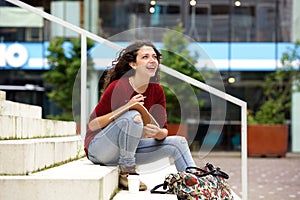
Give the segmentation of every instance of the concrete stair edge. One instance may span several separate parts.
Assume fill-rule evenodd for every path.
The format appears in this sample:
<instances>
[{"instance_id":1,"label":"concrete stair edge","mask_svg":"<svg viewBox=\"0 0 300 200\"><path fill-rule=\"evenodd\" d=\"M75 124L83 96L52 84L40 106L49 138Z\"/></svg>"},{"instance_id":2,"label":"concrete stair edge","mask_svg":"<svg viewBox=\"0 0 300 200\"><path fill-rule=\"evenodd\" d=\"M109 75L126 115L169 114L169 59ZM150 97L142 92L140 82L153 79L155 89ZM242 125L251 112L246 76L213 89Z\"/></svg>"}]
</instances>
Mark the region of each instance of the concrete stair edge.
<instances>
[{"instance_id":1,"label":"concrete stair edge","mask_svg":"<svg viewBox=\"0 0 300 200\"><path fill-rule=\"evenodd\" d=\"M35 118L41 119L42 117L42 108L39 106L22 103L10 101L8 100L1 100L0 98L0 115L4 115L2 116L8 115L24 117Z\"/></svg>"},{"instance_id":2,"label":"concrete stair edge","mask_svg":"<svg viewBox=\"0 0 300 200\"><path fill-rule=\"evenodd\" d=\"M0 141L0 158L1 162L0 169L0 174L5 175L23 175L27 174L50 167L56 164L76 159L83 155L83 147L82 142L80 136L70 136L66 137L46 138L29 139L25 140L4 140Z\"/></svg>"},{"instance_id":3,"label":"concrete stair edge","mask_svg":"<svg viewBox=\"0 0 300 200\"><path fill-rule=\"evenodd\" d=\"M76 123L73 121L66 121L54 120L46 119L32 118L17 116L12 116L6 115L8 116L0 116L0 127L5 127L0 130L0 140L5 139L25 139L32 138L47 137L68 136L72 136L76 135Z\"/></svg>"}]
</instances>

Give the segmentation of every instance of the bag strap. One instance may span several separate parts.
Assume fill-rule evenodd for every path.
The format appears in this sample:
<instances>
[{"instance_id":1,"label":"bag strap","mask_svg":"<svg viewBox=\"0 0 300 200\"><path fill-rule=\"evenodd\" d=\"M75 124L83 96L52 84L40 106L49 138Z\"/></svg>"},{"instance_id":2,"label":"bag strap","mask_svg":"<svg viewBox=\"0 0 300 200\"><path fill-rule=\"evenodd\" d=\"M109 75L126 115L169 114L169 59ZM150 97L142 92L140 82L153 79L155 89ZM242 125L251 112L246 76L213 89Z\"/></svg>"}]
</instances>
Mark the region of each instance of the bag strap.
<instances>
[{"instance_id":1,"label":"bag strap","mask_svg":"<svg viewBox=\"0 0 300 200\"><path fill-rule=\"evenodd\" d=\"M156 190L163 186L165 185L163 184L159 184L157 185L150 190L151 193L162 194L166 194L169 192L167 191L160 191Z\"/></svg>"}]
</instances>

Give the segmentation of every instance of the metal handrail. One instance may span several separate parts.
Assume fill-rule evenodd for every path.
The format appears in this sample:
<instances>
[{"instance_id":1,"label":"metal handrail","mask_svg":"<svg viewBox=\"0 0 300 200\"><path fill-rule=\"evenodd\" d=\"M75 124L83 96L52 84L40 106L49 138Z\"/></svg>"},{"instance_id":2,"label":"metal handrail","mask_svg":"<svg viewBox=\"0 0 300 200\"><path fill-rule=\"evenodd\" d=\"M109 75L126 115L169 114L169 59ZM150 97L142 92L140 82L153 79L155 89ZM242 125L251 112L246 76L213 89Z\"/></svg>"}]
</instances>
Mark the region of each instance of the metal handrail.
<instances>
[{"instance_id":1,"label":"metal handrail","mask_svg":"<svg viewBox=\"0 0 300 200\"><path fill-rule=\"evenodd\" d=\"M18 0L4 0L18 6L29 11L38 15L48 20L59 24L81 35L81 96L81 118L80 122L81 128L81 135L85 135L86 131L86 91L87 69L87 54L86 50L87 44L87 37L119 51L122 47L112 42L83 29L61 19L36 8ZM241 171L242 175L242 199L247 200L248 196L247 186L248 182L247 171L247 103L241 100L226 93L194 79L179 72L164 65L161 65L161 70L166 73L199 88L228 101L241 107L241 143L242 161L241 163L242 167Z\"/></svg>"}]
</instances>

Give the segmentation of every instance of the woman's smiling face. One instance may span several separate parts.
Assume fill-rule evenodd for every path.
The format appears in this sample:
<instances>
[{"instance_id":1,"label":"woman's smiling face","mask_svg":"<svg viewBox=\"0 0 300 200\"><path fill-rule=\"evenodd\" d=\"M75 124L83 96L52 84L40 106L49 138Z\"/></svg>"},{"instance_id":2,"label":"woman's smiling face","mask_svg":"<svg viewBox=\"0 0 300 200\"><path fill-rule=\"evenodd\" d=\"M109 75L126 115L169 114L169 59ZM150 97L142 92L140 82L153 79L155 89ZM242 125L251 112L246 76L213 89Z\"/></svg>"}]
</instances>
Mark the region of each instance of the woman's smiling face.
<instances>
[{"instance_id":1,"label":"woman's smiling face","mask_svg":"<svg viewBox=\"0 0 300 200\"><path fill-rule=\"evenodd\" d=\"M136 71L136 75L146 76L148 78L154 77L158 67L158 59L156 53L152 47L148 46L142 46L137 52L136 62L135 63L131 63L131 65Z\"/></svg>"}]
</instances>

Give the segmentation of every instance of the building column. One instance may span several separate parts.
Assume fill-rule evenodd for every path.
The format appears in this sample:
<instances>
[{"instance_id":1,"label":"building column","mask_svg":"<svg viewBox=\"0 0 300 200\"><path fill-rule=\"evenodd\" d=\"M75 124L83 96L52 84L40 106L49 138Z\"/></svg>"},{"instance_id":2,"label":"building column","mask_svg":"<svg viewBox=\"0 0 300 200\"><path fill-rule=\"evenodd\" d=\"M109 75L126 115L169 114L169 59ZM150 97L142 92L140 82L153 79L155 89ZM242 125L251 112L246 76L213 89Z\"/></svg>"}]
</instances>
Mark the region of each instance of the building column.
<instances>
[{"instance_id":1,"label":"building column","mask_svg":"<svg viewBox=\"0 0 300 200\"><path fill-rule=\"evenodd\" d=\"M90 75L89 73L89 78L87 90L87 108L86 106L87 112L87 116L88 118L91 112L92 112L94 108L97 104L99 100L99 94L98 85L99 79L97 71L92 71Z\"/></svg>"},{"instance_id":2,"label":"building column","mask_svg":"<svg viewBox=\"0 0 300 200\"><path fill-rule=\"evenodd\" d=\"M84 29L95 34L98 34L98 21L99 15L98 17L99 9L99 0L84 0Z\"/></svg>"},{"instance_id":3,"label":"building column","mask_svg":"<svg viewBox=\"0 0 300 200\"><path fill-rule=\"evenodd\" d=\"M291 151L294 152L300 152L300 125L299 121L300 115L300 92L294 92L292 95L292 100L291 121L291 144L292 142ZM293 0L292 13L292 19L291 42L296 42L296 40L300 40L300 13L298 12L300 8L300 1L298 0Z\"/></svg>"},{"instance_id":4,"label":"building column","mask_svg":"<svg viewBox=\"0 0 300 200\"><path fill-rule=\"evenodd\" d=\"M63 0L59 1L52 1L51 4L51 14L74 25L76 26L80 26L80 2L78 1L74 1ZM66 38L71 37L78 37L78 33L75 32L61 25L54 22L51 22L51 37L62 37Z\"/></svg>"},{"instance_id":5,"label":"building column","mask_svg":"<svg viewBox=\"0 0 300 200\"><path fill-rule=\"evenodd\" d=\"M84 0L83 4L84 8L83 7L84 13L84 29L88 31L97 35L99 35L99 0ZM98 93L98 81L97 71L92 71L89 75L88 83L87 84L88 86L87 91L88 89L87 96L88 94L87 103L87 111L88 115L89 115L97 103L99 94Z\"/></svg>"},{"instance_id":6,"label":"building column","mask_svg":"<svg viewBox=\"0 0 300 200\"><path fill-rule=\"evenodd\" d=\"M292 99L291 124L291 134L292 152L300 152L300 125L299 121L300 117L300 92L294 92L292 95Z\"/></svg>"},{"instance_id":7,"label":"building column","mask_svg":"<svg viewBox=\"0 0 300 200\"><path fill-rule=\"evenodd\" d=\"M292 42L295 42L296 40L300 40L300 11L299 13L300 7L300 1L298 0L293 0L292 13L292 31L291 36Z\"/></svg>"}]
</instances>

